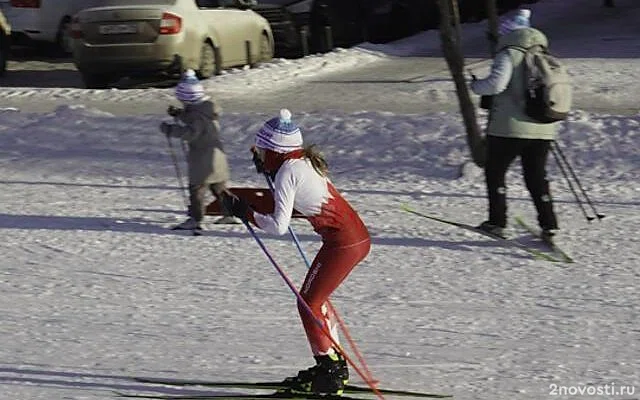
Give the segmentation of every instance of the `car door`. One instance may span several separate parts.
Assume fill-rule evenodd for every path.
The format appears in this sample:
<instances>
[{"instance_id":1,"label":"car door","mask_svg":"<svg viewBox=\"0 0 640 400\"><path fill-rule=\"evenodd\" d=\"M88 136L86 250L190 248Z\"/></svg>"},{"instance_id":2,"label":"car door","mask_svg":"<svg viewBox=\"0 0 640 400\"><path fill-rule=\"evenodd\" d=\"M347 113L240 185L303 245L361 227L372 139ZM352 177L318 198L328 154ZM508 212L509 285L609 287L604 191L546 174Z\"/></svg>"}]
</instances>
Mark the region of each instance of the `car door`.
<instances>
[{"instance_id":1,"label":"car door","mask_svg":"<svg viewBox=\"0 0 640 400\"><path fill-rule=\"evenodd\" d=\"M225 67L247 64L246 47L245 41L253 39L255 35L256 25L253 18L254 14L250 11L237 8L237 2L234 0L197 0L196 2L199 8L204 21L206 22L212 34L217 40L224 68ZM257 45L253 44L254 49Z\"/></svg>"}]
</instances>

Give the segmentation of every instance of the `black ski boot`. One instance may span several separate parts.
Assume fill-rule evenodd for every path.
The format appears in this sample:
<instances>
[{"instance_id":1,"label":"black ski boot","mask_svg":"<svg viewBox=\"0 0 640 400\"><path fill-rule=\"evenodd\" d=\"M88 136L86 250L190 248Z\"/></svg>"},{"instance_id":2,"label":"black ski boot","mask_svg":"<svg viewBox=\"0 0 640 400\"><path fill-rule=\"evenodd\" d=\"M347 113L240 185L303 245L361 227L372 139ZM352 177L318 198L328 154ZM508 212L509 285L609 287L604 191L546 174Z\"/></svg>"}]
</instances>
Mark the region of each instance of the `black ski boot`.
<instances>
[{"instance_id":1,"label":"black ski boot","mask_svg":"<svg viewBox=\"0 0 640 400\"><path fill-rule=\"evenodd\" d=\"M546 243L550 244L553 243L553 239L556 233L557 229L542 229L540 235L541 240Z\"/></svg>"},{"instance_id":2,"label":"black ski boot","mask_svg":"<svg viewBox=\"0 0 640 400\"><path fill-rule=\"evenodd\" d=\"M314 356L317 364L314 366L305 370L301 370L296 377L290 377L283 380L288 386L289 391L295 393L309 393L327 395L340 395L344 392L344 388L348 381L349 375L347 364L343 356L337 353L330 355Z\"/></svg>"},{"instance_id":3,"label":"black ski boot","mask_svg":"<svg viewBox=\"0 0 640 400\"><path fill-rule=\"evenodd\" d=\"M501 238L506 239L505 230L505 228L499 226L492 223L488 221L486 221L475 227L478 229L488 233L492 235L497 236Z\"/></svg>"}]
</instances>

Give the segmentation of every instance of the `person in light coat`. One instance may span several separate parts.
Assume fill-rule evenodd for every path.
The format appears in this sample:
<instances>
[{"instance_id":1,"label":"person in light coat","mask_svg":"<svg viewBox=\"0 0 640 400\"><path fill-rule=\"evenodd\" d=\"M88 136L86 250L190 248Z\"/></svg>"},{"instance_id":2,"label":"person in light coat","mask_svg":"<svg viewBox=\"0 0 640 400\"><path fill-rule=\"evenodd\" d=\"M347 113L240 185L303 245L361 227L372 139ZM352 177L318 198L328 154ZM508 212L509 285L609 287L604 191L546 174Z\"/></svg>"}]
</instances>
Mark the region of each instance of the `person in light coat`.
<instances>
[{"instance_id":1,"label":"person in light coat","mask_svg":"<svg viewBox=\"0 0 640 400\"><path fill-rule=\"evenodd\" d=\"M525 66L523 62L526 49L535 46L549 47L548 39L540 30L530 27L530 10L522 9L513 17L505 20L500 27L500 34L497 47L498 51L493 61L490 74L484 79L474 79L470 86L474 93L484 96L492 96L492 102L486 134L487 144L485 175L489 207L489 219L478 226L482 230L504 237L504 230L507 225L507 195L505 179L507 170L516 157L520 156L525 183L537 211L538 221L544 235L550 238L558 228L558 225L546 173L546 166L551 145L556 137L557 125L537 122L525 114L525 89L524 80Z\"/></svg>"}]
</instances>

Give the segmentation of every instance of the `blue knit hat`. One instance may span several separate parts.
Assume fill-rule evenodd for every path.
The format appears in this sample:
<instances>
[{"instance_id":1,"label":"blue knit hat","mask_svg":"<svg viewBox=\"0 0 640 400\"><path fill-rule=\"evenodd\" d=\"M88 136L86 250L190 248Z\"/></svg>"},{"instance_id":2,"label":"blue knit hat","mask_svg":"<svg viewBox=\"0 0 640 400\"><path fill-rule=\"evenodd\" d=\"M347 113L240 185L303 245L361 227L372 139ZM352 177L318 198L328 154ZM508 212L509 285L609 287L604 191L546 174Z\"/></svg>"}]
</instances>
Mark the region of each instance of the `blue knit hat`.
<instances>
[{"instance_id":1,"label":"blue knit hat","mask_svg":"<svg viewBox=\"0 0 640 400\"><path fill-rule=\"evenodd\" d=\"M176 87L175 92L176 98L180 101L186 103L196 103L207 99L208 98L205 93L203 85L199 82L195 72L191 69L187 69L184 73L181 80Z\"/></svg>"},{"instance_id":2,"label":"blue knit hat","mask_svg":"<svg viewBox=\"0 0 640 400\"><path fill-rule=\"evenodd\" d=\"M512 17L505 19L501 24L499 28L499 35L504 35L514 30L526 28L530 27L530 21L531 11L528 9L519 9L517 14Z\"/></svg>"},{"instance_id":3,"label":"blue knit hat","mask_svg":"<svg viewBox=\"0 0 640 400\"><path fill-rule=\"evenodd\" d=\"M292 116L291 112L287 109L281 109L278 117L273 118L265 122L256 135L256 146L260 148L271 150L280 153L287 153L296 150L301 149L303 145L303 140L300 128L291 120Z\"/></svg>"}]
</instances>

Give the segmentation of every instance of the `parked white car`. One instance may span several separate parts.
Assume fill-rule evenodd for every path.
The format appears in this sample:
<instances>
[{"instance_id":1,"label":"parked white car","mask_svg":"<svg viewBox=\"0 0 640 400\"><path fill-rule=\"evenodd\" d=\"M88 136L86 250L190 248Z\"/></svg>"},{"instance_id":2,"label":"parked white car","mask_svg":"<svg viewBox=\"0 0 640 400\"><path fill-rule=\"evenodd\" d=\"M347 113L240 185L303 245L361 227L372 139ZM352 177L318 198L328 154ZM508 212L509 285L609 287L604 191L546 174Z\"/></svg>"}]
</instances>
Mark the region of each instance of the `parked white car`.
<instances>
[{"instance_id":1,"label":"parked white car","mask_svg":"<svg viewBox=\"0 0 640 400\"><path fill-rule=\"evenodd\" d=\"M75 11L76 0L0 0L0 6L2 11L12 27L13 43L19 43L24 40L54 44L65 54L71 53L71 43L69 32L71 18Z\"/></svg>"}]
</instances>

